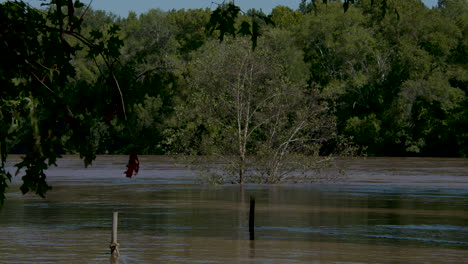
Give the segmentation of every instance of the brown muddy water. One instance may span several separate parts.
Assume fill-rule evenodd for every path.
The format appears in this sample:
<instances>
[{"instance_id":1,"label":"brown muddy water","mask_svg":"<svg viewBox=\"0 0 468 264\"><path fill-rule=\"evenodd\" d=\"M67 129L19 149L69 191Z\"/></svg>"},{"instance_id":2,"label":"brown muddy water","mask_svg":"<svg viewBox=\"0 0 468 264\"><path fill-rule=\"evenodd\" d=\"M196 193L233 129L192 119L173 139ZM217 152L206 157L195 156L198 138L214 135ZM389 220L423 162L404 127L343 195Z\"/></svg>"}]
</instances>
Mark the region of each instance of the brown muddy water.
<instances>
[{"instance_id":1,"label":"brown muddy water","mask_svg":"<svg viewBox=\"0 0 468 264\"><path fill-rule=\"evenodd\" d=\"M109 263L109 248L113 211L119 211L119 239L122 263L438 263L468 263L468 159L387 158L341 161L349 173L346 182L327 184L276 185L247 185L241 189L239 185L211 186L199 184L194 173L172 163L168 158L151 156L140 157L140 174L132 179L125 178L123 173L128 158L123 156L100 156L92 167L85 169L78 157L68 156L59 161L59 167L47 171L49 182L53 187L44 200L33 195L20 195L18 188L20 177L15 178L4 207L0 209L0 263ZM256 218L255 241L249 241L248 215L250 195L256 197ZM14 155L9 161L11 166L19 158Z\"/></svg>"}]
</instances>

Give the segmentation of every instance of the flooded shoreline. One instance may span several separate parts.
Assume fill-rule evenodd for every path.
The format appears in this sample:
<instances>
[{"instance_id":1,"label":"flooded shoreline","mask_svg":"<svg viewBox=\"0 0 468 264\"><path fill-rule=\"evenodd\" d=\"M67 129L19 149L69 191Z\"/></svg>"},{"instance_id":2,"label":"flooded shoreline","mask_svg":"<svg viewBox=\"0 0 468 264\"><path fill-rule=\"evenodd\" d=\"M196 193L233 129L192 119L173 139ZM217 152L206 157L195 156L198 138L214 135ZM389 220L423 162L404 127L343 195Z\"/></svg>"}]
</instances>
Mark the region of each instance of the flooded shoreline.
<instances>
[{"instance_id":1,"label":"flooded shoreline","mask_svg":"<svg viewBox=\"0 0 468 264\"><path fill-rule=\"evenodd\" d=\"M468 256L468 166L463 159L379 158L345 161L348 168L348 182L322 184L248 185L231 185L211 186L199 184L196 174L176 165L165 157L141 156L141 173L130 180L123 175L127 156L99 156L92 167L86 169L76 156L68 156L58 162L59 166L48 171L48 181L53 187L45 199L30 195L23 196L18 191L19 176L8 193L5 206L0 211L0 263L109 263L109 246L112 211L120 211L119 231L122 259L127 263L407 263L462 263ZM250 195L257 199L255 241L249 241L248 226L248 204Z\"/></svg>"},{"instance_id":2,"label":"flooded shoreline","mask_svg":"<svg viewBox=\"0 0 468 264\"><path fill-rule=\"evenodd\" d=\"M306 185L313 184L326 185L330 184L377 185L402 186L425 186L453 188L468 188L468 159L462 158L400 158L396 157L382 158L367 157L365 158L339 159L335 161L341 169L345 171L346 176L339 181L327 183L306 183ZM93 178L98 182L103 179L121 179L128 159L126 155L101 155L86 169L82 161L77 155L65 155L57 161L57 166L51 166L46 173L50 184L70 181L74 181L78 184L83 179ZM189 169L172 157L168 156L140 156L141 170L139 175L134 179L156 179L165 184L183 183L188 184L199 184L200 180L196 172ZM10 171L13 175L17 170L12 166L19 162L21 155L10 155L6 167L10 167ZM62 166L66 170L72 169L73 173L69 174L61 173ZM20 177L13 177L13 184L20 184ZM282 186L299 184L285 184L277 184ZM130 180L124 183L132 183Z\"/></svg>"}]
</instances>

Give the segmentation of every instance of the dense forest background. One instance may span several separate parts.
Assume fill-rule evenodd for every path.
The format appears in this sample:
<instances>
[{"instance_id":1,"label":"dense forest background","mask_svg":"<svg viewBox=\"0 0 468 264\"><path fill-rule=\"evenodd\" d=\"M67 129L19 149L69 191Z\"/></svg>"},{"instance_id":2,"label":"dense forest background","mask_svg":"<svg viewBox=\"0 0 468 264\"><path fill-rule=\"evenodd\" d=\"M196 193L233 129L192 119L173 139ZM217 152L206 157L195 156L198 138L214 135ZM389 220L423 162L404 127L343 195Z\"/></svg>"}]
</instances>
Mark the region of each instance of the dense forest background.
<instances>
[{"instance_id":1,"label":"dense forest background","mask_svg":"<svg viewBox=\"0 0 468 264\"><path fill-rule=\"evenodd\" d=\"M226 135L222 133L226 126L220 119L230 118L215 107L218 101L203 100L225 93L223 80L230 78L234 81L242 63L236 59L246 56L257 56L255 63L260 67L270 68L270 72L256 73L253 81L269 90L281 86L289 97L282 98L276 105L296 113L305 110L298 107L295 95L303 93L315 93L315 103L326 109L308 109L323 116L331 127L325 129L329 143L323 145L321 151L330 152L335 145L330 138L345 137L361 147L362 152L372 156L445 156L466 157L468 153L468 105L467 92L468 2L463 0L441 0L437 8L429 9L419 1L406 1L391 1L392 6L383 15L381 9L361 0L344 14L342 3L315 4L303 2L297 10L281 6L275 7L270 15L274 25L258 20L262 32L254 51L244 37L226 36L221 44L216 35L207 34L206 29L211 13L208 9L163 11L151 10L139 16L132 12L125 18L101 11L88 11L85 16L84 30L106 29L115 23L121 27L120 36L124 43L116 69L116 75L122 88L127 120L118 119L120 108L108 102L93 122L92 135L96 153L128 153L130 148L137 148L141 154L167 154L184 153L211 154L217 147L216 141L225 139ZM104 62L90 60L79 54L72 60L77 69L76 76L67 83L71 86L86 86L88 91L76 95L74 102L95 107L104 98L103 94L116 93L115 89L96 87ZM255 15L256 10L249 10L236 19L239 24ZM21 153L21 144L13 150ZM247 144L253 149L255 144Z\"/></svg>"}]
</instances>

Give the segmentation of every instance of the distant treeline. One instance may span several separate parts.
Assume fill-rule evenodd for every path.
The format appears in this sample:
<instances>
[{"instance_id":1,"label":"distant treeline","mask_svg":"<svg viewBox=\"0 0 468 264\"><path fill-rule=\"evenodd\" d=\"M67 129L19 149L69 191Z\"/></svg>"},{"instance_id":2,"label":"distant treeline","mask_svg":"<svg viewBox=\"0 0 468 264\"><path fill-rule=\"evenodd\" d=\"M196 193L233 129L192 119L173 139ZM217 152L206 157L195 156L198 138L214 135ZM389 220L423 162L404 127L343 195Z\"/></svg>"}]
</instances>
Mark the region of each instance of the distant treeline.
<instances>
[{"instance_id":1,"label":"distant treeline","mask_svg":"<svg viewBox=\"0 0 468 264\"><path fill-rule=\"evenodd\" d=\"M310 4L302 3L296 11L282 5L274 8L271 14L265 14L275 25L259 19L256 24L261 32L254 50L248 37L227 35L221 43L216 34L208 34L206 27L212 12L207 9L162 11L153 9L141 15L131 13L125 18L101 11L87 10L84 16L83 32L106 31L114 23L120 27L119 35L123 42L120 59L112 66L122 94L100 79L106 69L104 60L89 58L79 52L72 62L76 69L76 76L66 83L71 87L81 87L69 104L92 108L96 115L89 132L97 154L128 154L131 149L137 149L139 154L197 154L210 155L222 151L236 153L243 151L251 155L263 153L267 141L278 149L293 142L315 141L319 154L340 153L336 150L344 146L355 146L359 152L372 156L468 156L468 2L464 0L442 0L437 8L429 9L418 0L393 0L385 11L367 1L358 1L344 13L342 3ZM259 11L248 10L236 19L238 24L255 17ZM277 134L279 130L288 131L281 139ZM12 150L21 152L21 142ZM238 132L246 132L245 137L241 139Z\"/></svg>"}]
</instances>

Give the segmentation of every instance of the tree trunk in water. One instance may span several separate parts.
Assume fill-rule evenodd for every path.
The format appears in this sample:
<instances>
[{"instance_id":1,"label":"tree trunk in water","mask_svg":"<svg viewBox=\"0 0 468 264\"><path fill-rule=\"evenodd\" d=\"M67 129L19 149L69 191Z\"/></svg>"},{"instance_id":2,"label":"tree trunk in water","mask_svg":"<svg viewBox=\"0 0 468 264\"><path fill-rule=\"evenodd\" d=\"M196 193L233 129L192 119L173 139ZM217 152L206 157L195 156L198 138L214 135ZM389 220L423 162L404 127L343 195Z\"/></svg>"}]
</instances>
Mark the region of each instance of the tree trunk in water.
<instances>
[{"instance_id":1,"label":"tree trunk in water","mask_svg":"<svg viewBox=\"0 0 468 264\"><path fill-rule=\"evenodd\" d=\"M240 157L239 170L239 184L243 184L245 171L245 151L244 153L240 153Z\"/></svg>"}]
</instances>

